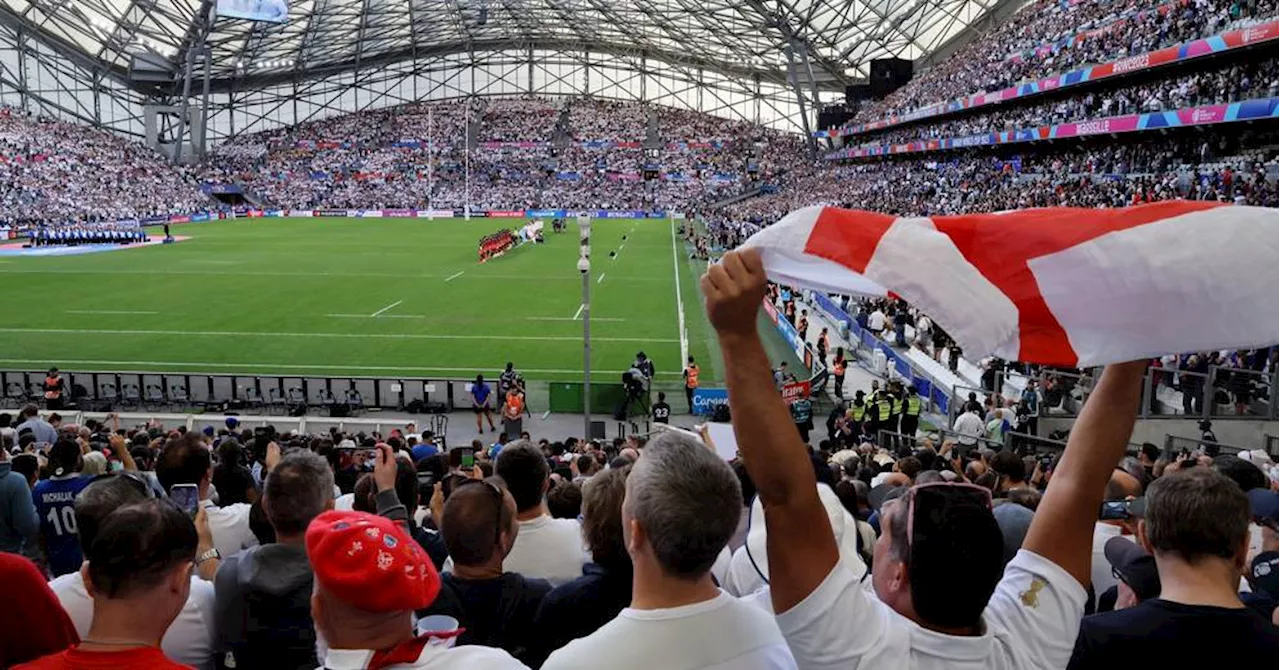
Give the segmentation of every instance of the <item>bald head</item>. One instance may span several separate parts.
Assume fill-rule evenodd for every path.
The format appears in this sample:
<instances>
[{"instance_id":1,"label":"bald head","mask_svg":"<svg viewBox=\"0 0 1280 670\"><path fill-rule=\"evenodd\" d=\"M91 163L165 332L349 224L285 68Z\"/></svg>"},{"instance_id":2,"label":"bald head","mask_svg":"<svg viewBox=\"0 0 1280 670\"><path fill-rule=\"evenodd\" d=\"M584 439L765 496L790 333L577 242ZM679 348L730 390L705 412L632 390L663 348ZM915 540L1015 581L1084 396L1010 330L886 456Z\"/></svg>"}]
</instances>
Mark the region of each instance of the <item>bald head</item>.
<instances>
[{"instance_id":1,"label":"bald head","mask_svg":"<svg viewBox=\"0 0 1280 670\"><path fill-rule=\"evenodd\" d=\"M1117 469L1112 471L1110 479L1106 487L1104 495L1105 500L1112 501L1124 500L1130 497L1136 497L1142 495L1142 488L1140 480L1123 470Z\"/></svg>"},{"instance_id":2,"label":"bald head","mask_svg":"<svg viewBox=\"0 0 1280 670\"><path fill-rule=\"evenodd\" d=\"M885 475L882 484L887 484L891 486L903 486L907 487L911 486L912 482L911 478L902 472L892 472Z\"/></svg>"}]
</instances>

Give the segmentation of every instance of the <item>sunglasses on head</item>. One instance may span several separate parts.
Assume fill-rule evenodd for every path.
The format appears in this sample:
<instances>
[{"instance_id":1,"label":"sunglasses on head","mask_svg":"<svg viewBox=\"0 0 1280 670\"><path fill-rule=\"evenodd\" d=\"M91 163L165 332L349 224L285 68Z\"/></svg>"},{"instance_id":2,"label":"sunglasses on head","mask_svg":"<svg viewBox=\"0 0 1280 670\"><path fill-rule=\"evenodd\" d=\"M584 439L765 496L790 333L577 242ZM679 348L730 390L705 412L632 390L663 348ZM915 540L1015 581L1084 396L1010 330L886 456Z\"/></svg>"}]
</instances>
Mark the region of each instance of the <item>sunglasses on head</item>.
<instances>
[{"instance_id":1,"label":"sunglasses on head","mask_svg":"<svg viewBox=\"0 0 1280 670\"><path fill-rule=\"evenodd\" d=\"M455 494L458 489L466 486L481 485L485 486L490 493L490 497L495 501L495 523L494 544L495 548L500 545L500 537L503 529L502 518L505 505L505 497L502 489L493 482L486 479L470 479L457 485L454 490Z\"/></svg>"},{"instance_id":2,"label":"sunglasses on head","mask_svg":"<svg viewBox=\"0 0 1280 670\"><path fill-rule=\"evenodd\" d=\"M907 507L907 541L909 549L914 542L917 502L923 500L936 505L944 505L953 501L968 501L991 510L992 504L992 495L990 490L982 486L964 482L936 482L913 486L904 496Z\"/></svg>"}]
</instances>

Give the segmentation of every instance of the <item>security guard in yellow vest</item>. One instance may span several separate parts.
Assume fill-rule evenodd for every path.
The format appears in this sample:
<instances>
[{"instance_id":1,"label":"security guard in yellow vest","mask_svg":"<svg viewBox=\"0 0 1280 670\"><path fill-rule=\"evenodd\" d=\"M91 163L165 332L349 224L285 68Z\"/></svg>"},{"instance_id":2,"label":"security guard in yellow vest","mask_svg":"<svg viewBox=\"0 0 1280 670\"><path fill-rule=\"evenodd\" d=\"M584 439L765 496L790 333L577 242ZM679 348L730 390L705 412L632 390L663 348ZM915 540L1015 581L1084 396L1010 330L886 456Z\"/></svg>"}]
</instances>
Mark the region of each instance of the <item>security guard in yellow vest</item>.
<instances>
[{"instance_id":1,"label":"security guard in yellow vest","mask_svg":"<svg viewBox=\"0 0 1280 670\"><path fill-rule=\"evenodd\" d=\"M921 409L921 402L917 388L913 385L909 385L906 390L906 395L901 422L900 432L908 436L914 436L918 430L919 420Z\"/></svg>"},{"instance_id":2,"label":"security guard in yellow vest","mask_svg":"<svg viewBox=\"0 0 1280 670\"><path fill-rule=\"evenodd\" d=\"M873 406L875 411L873 428L869 431L875 437L877 444L880 444L879 439L879 431L884 430L893 430L894 426L891 426L892 406L892 400L887 392L880 391L877 396ZM887 446L882 443L881 446Z\"/></svg>"}]
</instances>

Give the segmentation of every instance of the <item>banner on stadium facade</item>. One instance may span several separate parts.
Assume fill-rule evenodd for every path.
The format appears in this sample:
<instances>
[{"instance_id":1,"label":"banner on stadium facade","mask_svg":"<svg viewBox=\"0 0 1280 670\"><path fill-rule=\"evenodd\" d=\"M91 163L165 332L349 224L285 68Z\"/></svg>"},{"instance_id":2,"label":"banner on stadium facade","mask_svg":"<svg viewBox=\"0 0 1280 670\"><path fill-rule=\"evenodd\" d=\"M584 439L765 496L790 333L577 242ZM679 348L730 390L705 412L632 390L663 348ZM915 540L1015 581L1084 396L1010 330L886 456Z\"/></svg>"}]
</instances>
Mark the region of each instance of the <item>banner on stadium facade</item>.
<instances>
[{"instance_id":1,"label":"banner on stadium facade","mask_svg":"<svg viewBox=\"0 0 1280 670\"><path fill-rule=\"evenodd\" d=\"M200 189L207 194L239 194L243 193L243 189L240 185L234 184L225 184L218 183L214 184L203 184Z\"/></svg>"},{"instance_id":2,"label":"banner on stadium facade","mask_svg":"<svg viewBox=\"0 0 1280 670\"><path fill-rule=\"evenodd\" d=\"M189 220L191 222L204 222L210 220L210 215L206 212L201 212L190 215Z\"/></svg>"},{"instance_id":3,"label":"banner on stadium facade","mask_svg":"<svg viewBox=\"0 0 1280 670\"><path fill-rule=\"evenodd\" d=\"M385 209L381 211L381 215L385 217L413 217L417 216L417 212L415 210L405 209Z\"/></svg>"},{"instance_id":4,"label":"banner on stadium facade","mask_svg":"<svg viewBox=\"0 0 1280 670\"><path fill-rule=\"evenodd\" d=\"M311 218L316 215L315 210L288 210L287 216L292 217L307 218Z\"/></svg>"},{"instance_id":5,"label":"banner on stadium facade","mask_svg":"<svg viewBox=\"0 0 1280 670\"><path fill-rule=\"evenodd\" d=\"M784 400L787 404L791 404L802 398L810 394L810 381L804 380L784 383L781 389L781 393Z\"/></svg>"},{"instance_id":6,"label":"banner on stadium facade","mask_svg":"<svg viewBox=\"0 0 1280 670\"><path fill-rule=\"evenodd\" d=\"M1280 21L1274 20L1265 23L1229 31L1214 36L1195 40L1097 65L1070 71L1035 81L1026 82L994 92L980 93L949 101L934 103L900 115L892 115L883 119L841 128L813 132L814 137L841 137L860 134L930 117L993 104L1092 82L1181 61L1188 61L1264 42L1280 39Z\"/></svg>"},{"instance_id":7,"label":"banner on stadium facade","mask_svg":"<svg viewBox=\"0 0 1280 670\"><path fill-rule=\"evenodd\" d=\"M716 407L728 404L728 396L727 389L721 388L708 388L701 387L694 389L692 403L692 413L696 415L709 416L713 414Z\"/></svg>"},{"instance_id":8,"label":"banner on stadium facade","mask_svg":"<svg viewBox=\"0 0 1280 670\"><path fill-rule=\"evenodd\" d=\"M520 218L525 215L524 210L490 210L483 215L492 218ZM473 211L474 215L477 212Z\"/></svg>"},{"instance_id":9,"label":"banner on stadium facade","mask_svg":"<svg viewBox=\"0 0 1280 670\"><path fill-rule=\"evenodd\" d=\"M382 218L383 214L382 210L356 210L354 215L358 218Z\"/></svg>"},{"instance_id":10,"label":"banner on stadium facade","mask_svg":"<svg viewBox=\"0 0 1280 670\"><path fill-rule=\"evenodd\" d=\"M245 211L244 216L251 218L260 218L264 216L264 210L258 209L249 209Z\"/></svg>"},{"instance_id":11,"label":"banner on stadium facade","mask_svg":"<svg viewBox=\"0 0 1280 670\"><path fill-rule=\"evenodd\" d=\"M347 210L324 209L320 209L314 211L314 216L319 217L347 217Z\"/></svg>"},{"instance_id":12,"label":"banner on stadium facade","mask_svg":"<svg viewBox=\"0 0 1280 670\"><path fill-rule=\"evenodd\" d=\"M437 218L451 218L457 216L461 216L461 213L451 209L433 209L431 210L421 210L416 213L418 218L439 219Z\"/></svg>"},{"instance_id":13,"label":"banner on stadium facade","mask_svg":"<svg viewBox=\"0 0 1280 670\"><path fill-rule=\"evenodd\" d=\"M275 218L280 218L285 216L285 210L275 209L264 210L263 215L264 217Z\"/></svg>"},{"instance_id":14,"label":"banner on stadium facade","mask_svg":"<svg viewBox=\"0 0 1280 670\"><path fill-rule=\"evenodd\" d=\"M186 223L190 221L190 216L186 215L173 215L168 218L168 223Z\"/></svg>"},{"instance_id":15,"label":"banner on stadium facade","mask_svg":"<svg viewBox=\"0 0 1280 670\"><path fill-rule=\"evenodd\" d=\"M568 216L567 210L545 209L538 209L536 210L526 210L525 215L529 217L552 218L564 218Z\"/></svg>"}]
</instances>

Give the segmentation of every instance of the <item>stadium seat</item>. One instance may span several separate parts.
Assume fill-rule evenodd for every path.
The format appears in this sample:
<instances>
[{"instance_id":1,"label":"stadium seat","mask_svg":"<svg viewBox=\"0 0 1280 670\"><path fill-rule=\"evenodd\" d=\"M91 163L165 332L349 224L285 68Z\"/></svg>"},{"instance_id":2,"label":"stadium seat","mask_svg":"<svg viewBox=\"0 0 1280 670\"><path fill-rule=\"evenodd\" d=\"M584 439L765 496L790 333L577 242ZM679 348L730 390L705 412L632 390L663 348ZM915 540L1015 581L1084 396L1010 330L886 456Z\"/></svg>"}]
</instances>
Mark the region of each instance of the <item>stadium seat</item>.
<instances>
[{"instance_id":1,"label":"stadium seat","mask_svg":"<svg viewBox=\"0 0 1280 670\"><path fill-rule=\"evenodd\" d=\"M7 384L5 395L5 403L14 407L20 407L27 402L27 395L21 384L15 382Z\"/></svg>"},{"instance_id":2,"label":"stadium seat","mask_svg":"<svg viewBox=\"0 0 1280 670\"><path fill-rule=\"evenodd\" d=\"M139 408L142 404L142 397L140 389L137 384L128 384L123 387L122 398L122 406L126 408Z\"/></svg>"},{"instance_id":3,"label":"stadium seat","mask_svg":"<svg viewBox=\"0 0 1280 670\"><path fill-rule=\"evenodd\" d=\"M245 404L248 411L253 412L261 413L265 412L266 402L258 388L251 387L245 390L244 399Z\"/></svg>"},{"instance_id":4,"label":"stadium seat","mask_svg":"<svg viewBox=\"0 0 1280 670\"><path fill-rule=\"evenodd\" d=\"M190 395L185 383L177 383L169 385L169 402L177 408L179 408L190 403Z\"/></svg>"},{"instance_id":5,"label":"stadium seat","mask_svg":"<svg viewBox=\"0 0 1280 670\"><path fill-rule=\"evenodd\" d=\"M104 382L99 385L99 390L97 398L101 406L105 409L114 408L120 399L119 395L119 391L115 382Z\"/></svg>"},{"instance_id":6,"label":"stadium seat","mask_svg":"<svg viewBox=\"0 0 1280 670\"><path fill-rule=\"evenodd\" d=\"M269 411L273 413L284 410L286 403L285 397L279 388L273 387L268 389L268 395L266 405Z\"/></svg>"},{"instance_id":7,"label":"stadium seat","mask_svg":"<svg viewBox=\"0 0 1280 670\"><path fill-rule=\"evenodd\" d=\"M363 400L361 394L355 389L348 389L345 393L345 402L349 409L350 414L354 416L364 408Z\"/></svg>"},{"instance_id":8,"label":"stadium seat","mask_svg":"<svg viewBox=\"0 0 1280 670\"><path fill-rule=\"evenodd\" d=\"M144 405L153 410L163 408L167 402L164 390L161 386L154 384L148 384L146 387L145 404Z\"/></svg>"}]
</instances>

